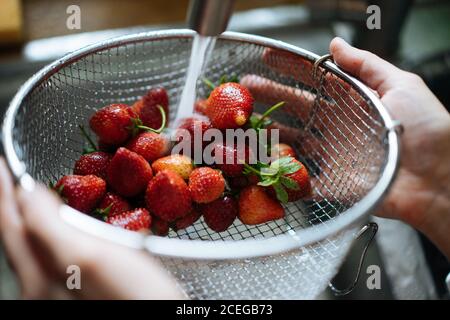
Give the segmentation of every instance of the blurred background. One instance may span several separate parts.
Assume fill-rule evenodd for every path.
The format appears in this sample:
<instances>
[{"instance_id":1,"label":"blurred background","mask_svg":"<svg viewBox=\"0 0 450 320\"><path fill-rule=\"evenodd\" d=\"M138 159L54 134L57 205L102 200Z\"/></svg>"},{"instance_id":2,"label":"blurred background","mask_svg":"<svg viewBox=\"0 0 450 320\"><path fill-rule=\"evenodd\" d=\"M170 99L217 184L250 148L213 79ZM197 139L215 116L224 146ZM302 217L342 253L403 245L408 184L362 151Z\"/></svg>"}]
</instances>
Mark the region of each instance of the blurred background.
<instances>
[{"instance_id":1,"label":"blurred background","mask_svg":"<svg viewBox=\"0 0 450 320\"><path fill-rule=\"evenodd\" d=\"M234 12L228 30L257 34L284 41L320 54L327 53L330 40L335 36L340 36L354 45L371 51L403 68L421 75L433 91L449 110L450 102L450 0L236 0ZM33 74L45 65L69 52L93 43L116 36L144 31L186 27L185 20L189 0L0 0L0 113L1 117L18 88ZM364 280L368 277L364 272L357 288L344 299L449 299L448 288L444 279L450 271L449 263L425 238L401 222L375 218L380 227L375 243L371 246L363 270L370 264L380 265L382 272L382 290L368 290ZM0 249L0 299L17 298L18 288ZM335 280L336 285L345 286L351 282L355 274L358 259L362 248L361 244L356 244ZM381 8L381 30L368 30L366 23L368 18L367 7L374 4ZM80 7L80 29L67 28L67 19L74 13L66 11L71 4ZM327 299L336 298L327 290L320 298Z\"/></svg>"}]
</instances>

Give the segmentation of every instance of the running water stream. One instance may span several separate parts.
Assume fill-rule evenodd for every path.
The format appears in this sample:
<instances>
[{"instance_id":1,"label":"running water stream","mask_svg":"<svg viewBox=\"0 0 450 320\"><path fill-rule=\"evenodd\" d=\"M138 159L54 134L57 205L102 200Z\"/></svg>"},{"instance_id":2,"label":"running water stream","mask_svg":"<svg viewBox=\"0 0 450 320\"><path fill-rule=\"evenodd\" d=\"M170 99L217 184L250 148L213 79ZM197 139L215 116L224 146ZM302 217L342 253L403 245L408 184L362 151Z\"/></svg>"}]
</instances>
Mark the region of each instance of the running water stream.
<instances>
[{"instance_id":1,"label":"running water stream","mask_svg":"<svg viewBox=\"0 0 450 320\"><path fill-rule=\"evenodd\" d=\"M208 37L197 34L194 36L185 85L183 89L179 103L174 125L177 126L181 119L192 116L197 95L197 84L198 80L202 74L204 68L208 62L208 60L214 48L216 37Z\"/></svg>"}]
</instances>

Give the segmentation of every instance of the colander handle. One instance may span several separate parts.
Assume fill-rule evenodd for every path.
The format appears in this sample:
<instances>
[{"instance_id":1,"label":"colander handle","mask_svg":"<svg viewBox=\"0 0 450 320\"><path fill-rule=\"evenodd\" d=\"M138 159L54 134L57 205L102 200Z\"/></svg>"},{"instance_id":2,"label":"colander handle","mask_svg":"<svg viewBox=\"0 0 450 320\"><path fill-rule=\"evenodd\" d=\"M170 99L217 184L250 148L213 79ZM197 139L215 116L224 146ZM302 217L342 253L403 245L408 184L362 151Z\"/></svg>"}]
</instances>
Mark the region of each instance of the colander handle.
<instances>
[{"instance_id":1,"label":"colander handle","mask_svg":"<svg viewBox=\"0 0 450 320\"><path fill-rule=\"evenodd\" d=\"M329 283L329 288L331 289L335 296L343 296L348 294L353 291L357 284L361 273L362 268L366 255L367 251L375 236L378 230L378 225L374 222L369 222L361 228L355 237L355 241L363 236L369 230L371 234L365 245L360 258L355 279L353 281L349 286L343 289L339 289L334 286L332 282Z\"/></svg>"}]
</instances>

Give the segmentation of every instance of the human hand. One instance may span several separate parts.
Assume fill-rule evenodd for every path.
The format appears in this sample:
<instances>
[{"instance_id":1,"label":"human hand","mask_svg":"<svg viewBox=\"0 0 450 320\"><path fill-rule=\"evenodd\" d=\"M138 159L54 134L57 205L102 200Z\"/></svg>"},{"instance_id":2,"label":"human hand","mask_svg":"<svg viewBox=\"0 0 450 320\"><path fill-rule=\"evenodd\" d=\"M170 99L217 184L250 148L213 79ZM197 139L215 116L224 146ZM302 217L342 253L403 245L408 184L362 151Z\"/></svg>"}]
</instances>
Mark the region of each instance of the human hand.
<instances>
[{"instance_id":1,"label":"human hand","mask_svg":"<svg viewBox=\"0 0 450 320\"><path fill-rule=\"evenodd\" d=\"M394 119L399 120L405 129L402 138L402 157L398 176L384 202L376 213L380 216L402 220L420 230L429 237L450 257L450 242L448 238L450 227L450 115L417 75L402 70L369 52L353 48L341 39L337 38L330 43L330 51L336 63L343 69L359 79L376 92ZM341 117L349 118L349 113L337 108L327 100L319 100L319 108L315 111L317 120L313 124L314 128L322 132L323 140L304 132L302 128L287 127L281 124L274 125L280 129L280 139L291 144L297 144L298 148L320 166L333 163L340 167L348 167L341 154L345 154L346 143L365 139L355 130L349 130L335 120ZM308 120L310 112L316 102L316 96L308 91L292 87L255 75L246 75L240 81L248 87L257 101L269 104L284 100L286 104L284 111L293 117L304 122ZM269 49L263 53L263 60L271 68L281 74L293 77L307 85L314 87L318 86L317 80L313 76L313 67L312 63L286 52ZM337 194L340 202L351 203L355 200L349 197L348 192L342 193L339 188L351 188L360 184L360 174L349 173L345 184L335 185L321 171L318 176L312 177L319 189L313 198L319 201L324 198L335 199ZM324 91L331 99L360 110L364 107L364 101L358 101L358 95L346 84L328 73L324 86ZM332 148L323 148L324 141L334 141L339 138L339 143ZM361 112L358 117L365 117Z\"/></svg>"},{"instance_id":2,"label":"human hand","mask_svg":"<svg viewBox=\"0 0 450 320\"><path fill-rule=\"evenodd\" d=\"M402 220L423 232L435 242L446 255L450 257L450 193L450 116L446 109L432 93L419 76L402 70L371 53L354 48L341 39L337 38L330 43L330 51L335 61L340 67L361 80L378 93L382 102L394 118L402 123L404 130L401 141L402 145L402 154L401 163L398 175L390 191L377 214L384 217L393 218Z\"/></svg>"},{"instance_id":3,"label":"human hand","mask_svg":"<svg viewBox=\"0 0 450 320\"><path fill-rule=\"evenodd\" d=\"M47 189L38 185L31 193L20 188L14 189L11 176L3 159L0 159L0 235L9 260L18 277L24 298L37 299L45 298L62 299L76 298L89 299L177 299L183 297L175 282L157 261L144 252L131 249L99 239L84 233L64 223L58 215L60 200ZM69 290L66 285L67 274L66 270L69 265L77 265L81 271L81 290Z\"/></svg>"}]
</instances>

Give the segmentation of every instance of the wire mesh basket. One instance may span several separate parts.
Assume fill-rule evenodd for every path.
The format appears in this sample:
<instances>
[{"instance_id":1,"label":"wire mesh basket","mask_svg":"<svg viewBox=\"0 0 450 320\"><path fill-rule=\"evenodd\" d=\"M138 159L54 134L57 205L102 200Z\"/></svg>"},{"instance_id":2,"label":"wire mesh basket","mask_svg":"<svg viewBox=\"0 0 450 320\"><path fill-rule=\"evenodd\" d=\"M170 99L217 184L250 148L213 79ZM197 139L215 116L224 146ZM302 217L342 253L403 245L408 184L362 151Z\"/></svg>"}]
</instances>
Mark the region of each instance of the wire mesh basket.
<instances>
[{"instance_id":1,"label":"wire mesh basket","mask_svg":"<svg viewBox=\"0 0 450 320\"><path fill-rule=\"evenodd\" d=\"M132 247L146 250L158 256L191 298L248 299L314 298L325 288L340 266L357 232L370 212L386 192L395 174L399 154L399 140L392 120L375 94L361 83L343 72L332 62L299 48L261 37L228 32L218 38L210 59L204 70L205 76L214 82L224 74L236 74L255 96L257 111L283 99L288 104L273 115L280 128L280 139L293 145L312 175L313 198L285 205L286 218L255 226L244 225L237 220L228 230L220 233L211 231L201 219L185 230L170 233L168 237L146 236L116 228L82 214L64 205L60 213L66 221L89 233ZM71 173L73 164L78 159L84 143L78 131L78 124L87 124L90 116L99 108L111 103L133 103L151 87L161 86L167 89L171 102L171 119L175 116L179 97L184 86L194 32L187 30L171 30L120 37L87 47L66 56L40 71L21 88L9 107L3 126L3 142L8 163L14 175L24 187L31 181L49 182ZM206 95L199 84L199 95Z\"/></svg>"}]
</instances>

